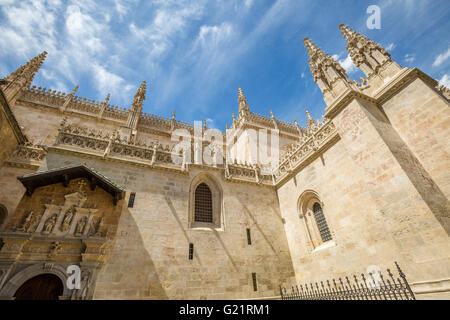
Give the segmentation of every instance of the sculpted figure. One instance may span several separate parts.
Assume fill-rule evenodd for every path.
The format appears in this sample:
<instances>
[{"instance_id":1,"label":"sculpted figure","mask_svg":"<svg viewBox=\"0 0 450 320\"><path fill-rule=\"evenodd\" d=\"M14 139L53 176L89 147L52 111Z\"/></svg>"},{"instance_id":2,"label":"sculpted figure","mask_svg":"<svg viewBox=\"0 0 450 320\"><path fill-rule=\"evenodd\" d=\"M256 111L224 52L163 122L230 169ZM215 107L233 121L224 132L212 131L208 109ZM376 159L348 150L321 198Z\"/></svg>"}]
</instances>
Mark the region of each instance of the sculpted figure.
<instances>
[{"instance_id":1,"label":"sculpted figure","mask_svg":"<svg viewBox=\"0 0 450 320\"><path fill-rule=\"evenodd\" d=\"M26 217L22 224L16 231L27 232L31 225L34 219L34 215L33 211L30 211Z\"/></svg>"},{"instance_id":2,"label":"sculpted figure","mask_svg":"<svg viewBox=\"0 0 450 320\"><path fill-rule=\"evenodd\" d=\"M85 216L78 221L75 232L75 235L82 235L84 231L87 221L86 222L87 218Z\"/></svg>"},{"instance_id":3,"label":"sculpted figure","mask_svg":"<svg viewBox=\"0 0 450 320\"><path fill-rule=\"evenodd\" d=\"M74 207L71 207L66 213L63 221L61 227L61 231L63 231L63 232L68 230L74 214Z\"/></svg>"},{"instance_id":4,"label":"sculpted figure","mask_svg":"<svg viewBox=\"0 0 450 320\"><path fill-rule=\"evenodd\" d=\"M56 214L47 219L47 220L44 225L43 232L45 234L49 234L52 230L53 228L56 223Z\"/></svg>"}]
</instances>

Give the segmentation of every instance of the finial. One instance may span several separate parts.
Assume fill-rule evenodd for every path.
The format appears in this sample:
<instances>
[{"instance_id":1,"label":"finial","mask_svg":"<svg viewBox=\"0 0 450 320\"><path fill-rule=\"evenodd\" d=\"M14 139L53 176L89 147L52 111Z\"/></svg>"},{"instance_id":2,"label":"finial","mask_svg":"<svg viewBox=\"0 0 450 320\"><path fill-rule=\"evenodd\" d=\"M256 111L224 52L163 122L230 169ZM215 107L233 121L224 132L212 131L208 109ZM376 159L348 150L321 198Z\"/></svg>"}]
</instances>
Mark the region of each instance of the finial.
<instances>
[{"instance_id":1,"label":"finial","mask_svg":"<svg viewBox=\"0 0 450 320\"><path fill-rule=\"evenodd\" d=\"M70 94L70 95L74 96L77 91L79 87L77 84L75 87Z\"/></svg>"},{"instance_id":2,"label":"finial","mask_svg":"<svg viewBox=\"0 0 450 320\"><path fill-rule=\"evenodd\" d=\"M132 104L132 107L137 107L141 108L144 100L145 100L146 90L146 81L143 81L140 86L134 97Z\"/></svg>"},{"instance_id":3,"label":"finial","mask_svg":"<svg viewBox=\"0 0 450 320\"><path fill-rule=\"evenodd\" d=\"M234 123L235 120L235 116L234 112L232 112L232 117Z\"/></svg>"},{"instance_id":4,"label":"finial","mask_svg":"<svg viewBox=\"0 0 450 320\"><path fill-rule=\"evenodd\" d=\"M175 118L176 111L174 109L172 116L173 121Z\"/></svg>"},{"instance_id":5,"label":"finial","mask_svg":"<svg viewBox=\"0 0 450 320\"><path fill-rule=\"evenodd\" d=\"M353 39L355 34L357 34L358 33L347 25L341 24L339 26L340 31L344 38L345 39L349 42L350 41Z\"/></svg>"},{"instance_id":6,"label":"finial","mask_svg":"<svg viewBox=\"0 0 450 320\"><path fill-rule=\"evenodd\" d=\"M315 126L316 124L315 120L312 117L309 111L305 107L305 111L307 118L307 126L310 127Z\"/></svg>"},{"instance_id":7,"label":"finial","mask_svg":"<svg viewBox=\"0 0 450 320\"><path fill-rule=\"evenodd\" d=\"M245 96L244 95L242 89L242 88L240 85L238 88L238 93L239 97Z\"/></svg>"},{"instance_id":8,"label":"finial","mask_svg":"<svg viewBox=\"0 0 450 320\"><path fill-rule=\"evenodd\" d=\"M46 57L47 53L46 51L45 51L40 54L28 62L25 66L22 73L25 79L26 79L25 84L26 88L30 86L32 82L36 72L39 70L43 63Z\"/></svg>"},{"instance_id":9,"label":"finial","mask_svg":"<svg viewBox=\"0 0 450 320\"><path fill-rule=\"evenodd\" d=\"M320 48L312 42L312 40L308 38L304 38L303 41L307 50L308 54L311 58L313 56L318 52L322 52L321 48Z\"/></svg>"},{"instance_id":10,"label":"finial","mask_svg":"<svg viewBox=\"0 0 450 320\"><path fill-rule=\"evenodd\" d=\"M104 104L108 104L110 97L110 93L108 93L106 98L105 99Z\"/></svg>"},{"instance_id":11,"label":"finial","mask_svg":"<svg viewBox=\"0 0 450 320\"><path fill-rule=\"evenodd\" d=\"M274 119L275 118L273 113L271 109L270 112L270 114L272 119Z\"/></svg>"},{"instance_id":12,"label":"finial","mask_svg":"<svg viewBox=\"0 0 450 320\"><path fill-rule=\"evenodd\" d=\"M240 85L238 88L238 101L240 105L242 101L243 102L247 105L246 98Z\"/></svg>"}]
</instances>

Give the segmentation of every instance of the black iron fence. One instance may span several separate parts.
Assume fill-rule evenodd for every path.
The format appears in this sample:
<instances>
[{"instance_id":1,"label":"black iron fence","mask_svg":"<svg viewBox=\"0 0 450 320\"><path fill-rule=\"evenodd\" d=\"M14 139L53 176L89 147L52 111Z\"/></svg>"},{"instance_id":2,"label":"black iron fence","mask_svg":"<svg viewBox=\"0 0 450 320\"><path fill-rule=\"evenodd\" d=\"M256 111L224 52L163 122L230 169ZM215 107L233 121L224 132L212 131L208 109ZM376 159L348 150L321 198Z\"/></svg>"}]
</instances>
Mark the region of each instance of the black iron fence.
<instances>
[{"instance_id":1,"label":"black iron fence","mask_svg":"<svg viewBox=\"0 0 450 320\"><path fill-rule=\"evenodd\" d=\"M394 276L394 274L387 268L387 276L383 275L381 271L369 272L367 277L363 272L359 278L355 275L348 277L329 280L300 285L293 286L289 289L280 286L281 300L415 300L415 296L410 287L404 274L397 263L398 262L394 262L398 272L398 276Z\"/></svg>"}]
</instances>

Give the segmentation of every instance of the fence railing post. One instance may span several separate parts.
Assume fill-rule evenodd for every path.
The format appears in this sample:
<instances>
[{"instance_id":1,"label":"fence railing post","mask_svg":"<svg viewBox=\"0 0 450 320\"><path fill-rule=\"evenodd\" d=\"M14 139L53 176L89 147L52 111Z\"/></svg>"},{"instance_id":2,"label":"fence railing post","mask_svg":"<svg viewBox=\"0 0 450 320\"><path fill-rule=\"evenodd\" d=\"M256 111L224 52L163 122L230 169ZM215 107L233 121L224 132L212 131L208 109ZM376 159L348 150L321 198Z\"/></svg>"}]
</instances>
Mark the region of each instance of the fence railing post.
<instances>
[{"instance_id":1,"label":"fence railing post","mask_svg":"<svg viewBox=\"0 0 450 320\"><path fill-rule=\"evenodd\" d=\"M347 275L344 282L340 276L338 279L339 284L337 284L335 279L330 280L326 280L326 287L324 281L316 282L309 282L309 284L291 286L290 293L287 292L287 288L280 287L280 295L282 300L393 300L415 300L415 296L408 283L406 276L400 268L397 262L395 262L399 277L395 278L390 269L386 269L388 277L384 277L381 271L378 271L378 276L375 280L374 274L370 273L368 278L361 272L361 282L359 282L357 275L353 274L353 283ZM329 283L332 282L333 286Z\"/></svg>"}]
</instances>

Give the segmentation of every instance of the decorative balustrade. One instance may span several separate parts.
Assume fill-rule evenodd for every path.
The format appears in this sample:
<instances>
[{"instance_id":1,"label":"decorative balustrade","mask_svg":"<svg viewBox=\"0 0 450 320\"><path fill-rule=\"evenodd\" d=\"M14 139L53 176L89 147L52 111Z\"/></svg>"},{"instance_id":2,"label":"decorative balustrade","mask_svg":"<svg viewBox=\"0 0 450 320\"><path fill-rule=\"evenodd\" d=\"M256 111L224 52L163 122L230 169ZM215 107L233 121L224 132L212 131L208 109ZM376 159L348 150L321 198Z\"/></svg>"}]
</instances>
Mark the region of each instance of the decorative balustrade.
<instances>
[{"instance_id":1,"label":"decorative balustrade","mask_svg":"<svg viewBox=\"0 0 450 320\"><path fill-rule=\"evenodd\" d=\"M89 99L76 96L73 97L69 94L34 86L26 89L20 99L25 101L37 103L48 106L60 108L69 100L67 106L67 110L88 114L94 116L99 116L104 106L103 118L112 119L122 121L126 121L128 112L125 108L111 105L104 105L104 102Z\"/></svg>"},{"instance_id":2,"label":"decorative balustrade","mask_svg":"<svg viewBox=\"0 0 450 320\"><path fill-rule=\"evenodd\" d=\"M150 166L155 164L175 166L181 168L181 165L176 165L172 163L172 146L159 144L156 140L148 144L144 142L139 142L135 144L128 142L126 137L120 137L118 132L104 132L101 130L68 124L63 120L59 130L55 145L61 145L72 147L85 149L93 152L105 157L121 157L131 161L135 160L147 162Z\"/></svg>"},{"instance_id":3,"label":"decorative balustrade","mask_svg":"<svg viewBox=\"0 0 450 320\"><path fill-rule=\"evenodd\" d=\"M67 108L69 110L76 110L80 112L96 115L100 112L101 108L101 102L75 96L68 105Z\"/></svg>"},{"instance_id":4,"label":"decorative balustrade","mask_svg":"<svg viewBox=\"0 0 450 320\"><path fill-rule=\"evenodd\" d=\"M17 147L10 156L7 161L10 163L30 165L35 166L39 166L44 159L47 153L44 147L38 145L34 145L30 143L23 145L18 145Z\"/></svg>"},{"instance_id":5,"label":"decorative balustrade","mask_svg":"<svg viewBox=\"0 0 450 320\"><path fill-rule=\"evenodd\" d=\"M298 167L324 146L338 134L333 123L332 122L324 123L319 123L319 124L308 129L302 139L302 141L295 144L290 148L287 151L280 163L276 174L277 182L286 177L287 175Z\"/></svg>"},{"instance_id":6,"label":"decorative balustrade","mask_svg":"<svg viewBox=\"0 0 450 320\"><path fill-rule=\"evenodd\" d=\"M129 112L126 108L108 104L108 105L105 106L105 109L103 114L103 118L112 119L121 121L126 122L128 116L128 112Z\"/></svg>"},{"instance_id":7,"label":"decorative balustrade","mask_svg":"<svg viewBox=\"0 0 450 320\"><path fill-rule=\"evenodd\" d=\"M67 95L64 93L55 90L51 90L44 88L34 86L26 89L23 93L21 99L28 101L37 102L46 105L54 107L58 107L63 105Z\"/></svg>"}]
</instances>

